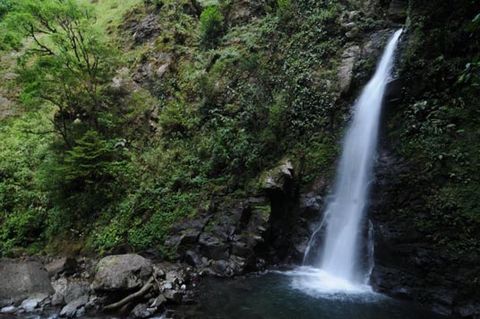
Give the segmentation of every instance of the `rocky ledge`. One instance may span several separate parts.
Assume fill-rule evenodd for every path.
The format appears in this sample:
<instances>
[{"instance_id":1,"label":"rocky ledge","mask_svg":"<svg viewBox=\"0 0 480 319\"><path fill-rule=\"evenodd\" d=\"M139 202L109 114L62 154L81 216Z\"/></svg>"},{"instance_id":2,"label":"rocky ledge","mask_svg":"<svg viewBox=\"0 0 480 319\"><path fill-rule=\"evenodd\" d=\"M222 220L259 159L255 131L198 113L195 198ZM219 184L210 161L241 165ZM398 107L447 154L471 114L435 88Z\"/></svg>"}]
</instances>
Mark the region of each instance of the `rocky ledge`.
<instances>
[{"instance_id":1,"label":"rocky ledge","mask_svg":"<svg viewBox=\"0 0 480 319\"><path fill-rule=\"evenodd\" d=\"M157 263L135 254L108 256L98 261L90 259L57 258L48 263L37 260L18 260L4 259L0 260L0 315L18 315L30 313L48 314L50 318L60 317L69 318L80 317L90 313L109 313L134 318L145 318L164 313L166 318L172 318L174 314L173 308L180 303L187 304L193 301L193 289L196 285L198 274L188 265L168 263Z\"/></svg>"}]
</instances>

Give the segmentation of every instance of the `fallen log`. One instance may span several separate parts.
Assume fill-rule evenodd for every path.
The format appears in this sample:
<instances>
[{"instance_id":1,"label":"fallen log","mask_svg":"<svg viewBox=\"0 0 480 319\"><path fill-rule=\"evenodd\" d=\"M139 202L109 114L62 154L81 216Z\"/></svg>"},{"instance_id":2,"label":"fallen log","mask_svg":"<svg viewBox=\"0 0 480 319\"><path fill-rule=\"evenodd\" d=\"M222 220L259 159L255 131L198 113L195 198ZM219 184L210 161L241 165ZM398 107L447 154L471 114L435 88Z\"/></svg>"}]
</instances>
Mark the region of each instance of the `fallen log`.
<instances>
[{"instance_id":1,"label":"fallen log","mask_svg":"<svg viewBox=\"0 0 480 319\"><path fill-rule=\"evenodd\" d=\"M134 293L115 303L108 305L103 308L103 310L111 310L119 308L128 303L134 300L143 296L144 295L152 288L154 280L154 279L153 275L146 284L138 291Z\"/></svg>"}]
</instances>

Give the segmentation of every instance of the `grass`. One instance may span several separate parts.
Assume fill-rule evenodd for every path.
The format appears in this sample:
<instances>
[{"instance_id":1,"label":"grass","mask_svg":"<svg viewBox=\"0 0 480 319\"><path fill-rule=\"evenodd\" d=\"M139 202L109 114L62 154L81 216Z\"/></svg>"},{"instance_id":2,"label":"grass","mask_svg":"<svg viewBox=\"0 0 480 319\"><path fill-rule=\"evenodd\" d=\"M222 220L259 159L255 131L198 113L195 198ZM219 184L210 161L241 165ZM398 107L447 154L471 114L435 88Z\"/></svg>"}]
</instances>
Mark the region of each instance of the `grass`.
<instances>
[{"instance_id":1,"label":"grass","mask_svg":"<svg viewBox=\"0 0 480 319\"><path fill-rule=\"evenodd\" d=\"M97 26L105 30L116 27L122 22L124 16L130 9L136 5L140 4L143 0L98 0L93 4L98 13ZM91 3L91 0L77 0L81 3Z\"/></svg>"}]
</instances>

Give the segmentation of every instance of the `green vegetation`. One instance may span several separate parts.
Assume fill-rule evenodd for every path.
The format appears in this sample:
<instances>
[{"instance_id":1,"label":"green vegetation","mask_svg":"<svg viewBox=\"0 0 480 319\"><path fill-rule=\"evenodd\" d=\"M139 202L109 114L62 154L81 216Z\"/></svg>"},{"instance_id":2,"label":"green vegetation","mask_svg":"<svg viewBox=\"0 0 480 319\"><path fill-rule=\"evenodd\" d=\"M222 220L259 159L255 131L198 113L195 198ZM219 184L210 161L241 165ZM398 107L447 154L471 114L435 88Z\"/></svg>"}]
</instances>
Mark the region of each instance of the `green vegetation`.
<instances>
[{"instance_id":1,"label":"green vegetation","mask_svg":"<svg viewBox=\"0 0 480 319\"><path fill-rule=\"evenodd\" d=\"M0 47L0 55L11 58L11 49L17 49L16 76L0 84L0 96L8 90L15 116L0 117L0 255L63 250L61 243L78 241L74 248L106 253L121 247L136 250L155 248L168 255L163 246L165 236L176 222L209 208L214 200L231 203L258 192L259 178L284 158L290 158L296 167L302 189L307 189L319 176L330 179L351 98L338 93L337 71L343 48L355 40L345 38L345 11L359 8L341 1L285 0L256 2L244 8L239 1L141 0L120 1L28 0L0 0ZM415 171L401 178L405 188L422 189L421 207L400 204L392 214L410 216L421 231L437 245L467 251L476 245L480 213L476 196L479 190L478 172L478 110L475 95L479 85L478 39L479 19L466 9L453 16L449 25L429 25L424 21L425 13L412 11L409 45L402 59L400 72L411 77L410 84L426 83L420 97L411 86L390 120L391 136L398 154L410 160ZM369 32L382 22L371 23L360 14L362 31ZM14 68L2 66L2 77ZM460 224L465 232L451 231ZM469 39L469 46L463 46L463 39Z\"/></svg>"},{"instance_id":2,"label":"green vegetation","mask_svg":"<svg viewBox=\"0 0 480 319\"><path fill-rule=\"evenodd\" d=\"M202 42L205 46L212 46L216 44L221 33L223 28L223 22L224 18L218 6L211 6L204 9L200 17L201 38Z\"/></svg>"},{"instance_id":3,"label":"green vegetation","mask_svg":"<svg viewBox=\"0 0 480 319\"><path fill-rule=\"evenodd\" d=\"M462 10L450 11L447 7L426 4L411 12L411 33L408 48L401 65L401 73L408 76L405 92L397 112L390 121L391 129L391 137L399 154L410 162L411 170L408 175L400 176L401 188L410 190L418 195L416 201L409 203L392 203L396 207L392 215L403 215L415 221L416 227L428 240L443 250L454 259L460 256L474 256L480 247L478 237L480 230L480 208L477 194L480 189L480 181L478 173L480 166L480 155L478 151L479 130L478 71L476 64L480 57L479 25L474 4L468 1L462 1ZM429 12L427 20L425 13Z\"/></svg>"},{"instance_id":4,"label":"green vegetation","mask_svg":"<svg viewBox=\"0 0 480 319\"><path fill-rule=\"evenodd\" d=\"M11 254L24 249L58 249L58 243L73 237L81 239L83 248L106 252L124 244L136 250L156 247L162 252L163 238L174 223L182 218L194 215L200 209L208 209L212 197L225 197L230 202L257 191L257 179L287 154L302 167L306 185L314 179L316 170L329 171L335 155L333 132L339 132L342 123L334 119L333 106L335 95L327 83L333 79L334 53L342 40L331 31L340 12L337 5L315 5L313 13L300 5L289 11L299 18L288 27L295 29L297 40L292 42L279 16L266 14L250 24L241 24L227 29L233 4L210 3L200 12L197 3L188 1L130 2L117 6L111 1L100 1L93 6L81 1L23 0L5 16L4 23L17 39L30 39L18 61L17 84L21 90L17 103L23 107L25 115L8 120L12 128L3 134L13 134L15 143L21 144L27 139L42 151L26 169L29 177L20 188L29 190L24 200L8 186L0 188L0 195L18 204L4 204L0 211L3 244L1 254ZM153 12L159 16L159 29L164 30L158 37L150 40L149 48L137 44L125 52L128 60L119 59L123 44L132 36L119 19L124 13L129 21L138 21ZM161 79L150 76L139 89L131 80L135 65L141 65L167 63L167 71ZM2 152L6 167L0 170L1 175L10 174L4 185L9 185L15 177L15 144L8 140ZM17 126L24 122L33 126L26 135L17 133ZM28 121L34 113L48 120L44 126ZM165 53L168 58L160 62L151 54L156 51ZM324 77L314 79L312 68ZM319 39L313 47L308 38ZM117 71L128 65L131 71ZM272 37L279 43L272 47ZM307 53L308 59L297 58Z\"/></svg>"}]
</instances>

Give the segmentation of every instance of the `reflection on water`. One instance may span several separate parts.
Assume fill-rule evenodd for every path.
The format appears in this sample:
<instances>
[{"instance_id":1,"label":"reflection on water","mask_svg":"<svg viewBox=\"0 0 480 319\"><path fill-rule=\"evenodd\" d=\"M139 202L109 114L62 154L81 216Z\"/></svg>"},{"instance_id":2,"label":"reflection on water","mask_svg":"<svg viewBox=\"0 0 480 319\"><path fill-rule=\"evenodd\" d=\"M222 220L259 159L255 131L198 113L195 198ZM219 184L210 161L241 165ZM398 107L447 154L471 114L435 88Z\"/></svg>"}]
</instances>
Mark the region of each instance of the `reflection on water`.
<instances>
[{"instance_id":1,"label":"reflection on water","mask_svg":"<svg viewBox=\"0 0 480 319\"><path fill-rule=\"evenodd\" d=\"M180 309L181 317L204 319L341 319L433 319L442 318L404 302L399 301L368 291L353 291L349 293L344 293L333 290L327 292L315 290L305 291L305 284L312 280L311 285L316 286L316 279L308 269L302 269L306 274L292 272L280 273L269 273L265 275L232 280L206 279L201 286L200 305ZM300 280L302 285L298 286Z\"/></svg>"}]
</instances>

